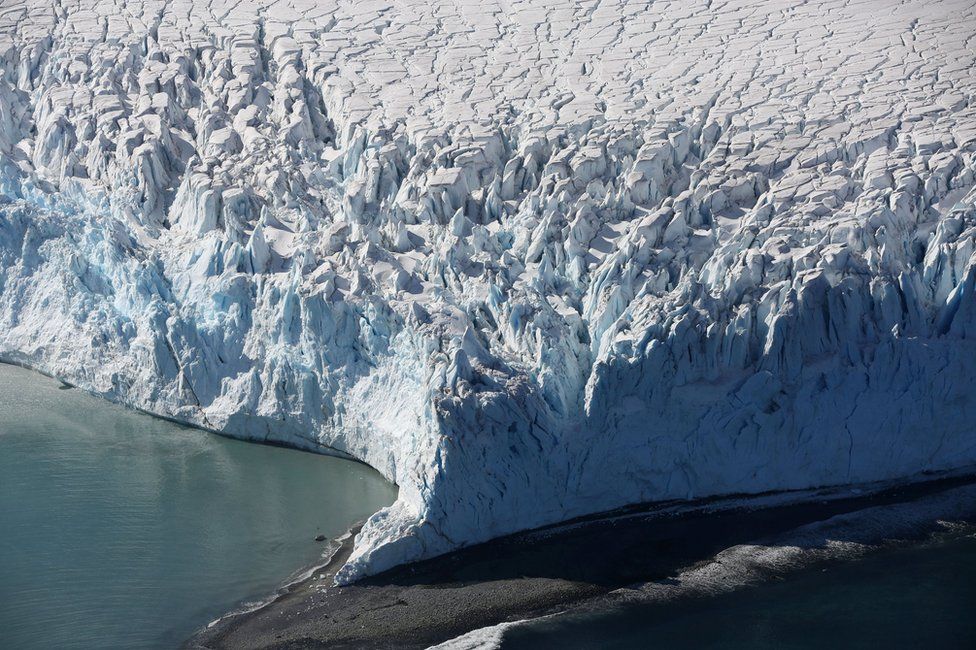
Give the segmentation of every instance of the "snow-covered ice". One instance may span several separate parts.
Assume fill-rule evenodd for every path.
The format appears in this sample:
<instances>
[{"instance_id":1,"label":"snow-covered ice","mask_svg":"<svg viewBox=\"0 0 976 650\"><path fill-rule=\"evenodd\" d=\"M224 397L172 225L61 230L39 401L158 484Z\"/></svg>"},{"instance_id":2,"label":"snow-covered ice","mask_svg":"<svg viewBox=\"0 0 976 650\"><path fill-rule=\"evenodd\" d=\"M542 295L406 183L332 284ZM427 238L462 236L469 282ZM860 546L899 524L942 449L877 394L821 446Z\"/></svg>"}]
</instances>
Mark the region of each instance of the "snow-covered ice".
<instances>
[{"instance_id":1,"label":"snow-covered ice","mask_svg":"<svg viewBox=\"0 0 976 650\"><path fill-rule=\"evenodd\" d=\"M505 632L511 628L525 623L525 620L507 622L484 628L476 629L461 636L431 647L426 650L497 650L502 647Z\"/></svg>"},{"instance_id":2,"label":"snow-covered ice","mask_svg":"<svg viewBox=\"0 0 976 650\"><path fill-rule=\"evenodd\" d=\"M976 346L976 7L972 2L798 1L439 0L207 1L10 0L0 13L0 357L36 367L109 399L239 437L335 450L366 461L400 486L398 501L368 520L340 577L343 581L499 535L638 502L885 480L976 464Z\"/></svg>"}]
</instances>

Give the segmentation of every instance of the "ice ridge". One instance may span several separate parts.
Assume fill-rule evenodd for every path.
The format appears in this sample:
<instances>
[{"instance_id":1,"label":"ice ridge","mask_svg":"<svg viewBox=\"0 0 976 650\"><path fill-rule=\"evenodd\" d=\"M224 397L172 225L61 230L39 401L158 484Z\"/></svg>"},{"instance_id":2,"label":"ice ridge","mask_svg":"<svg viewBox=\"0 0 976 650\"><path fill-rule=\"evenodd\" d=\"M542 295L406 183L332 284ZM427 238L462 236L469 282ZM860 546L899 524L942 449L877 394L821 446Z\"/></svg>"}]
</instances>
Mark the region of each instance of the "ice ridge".
<instances>
[{"instance_id":1,"label":"ice ridge","mask_svg":"<svg viewBox=\"0 0 976 650\"><path fill-rule=\"evenodd\" d=\"M976 19L973 2L806 2L360 1L16 0L0 6L0 357L39 368L111 400L243 438L330 450L366 461L400 486L398 501L366 522L340 582L500 535L633 503L885 480L976 464L976 347L976 75Z\"/></svg>"}]
</instances>

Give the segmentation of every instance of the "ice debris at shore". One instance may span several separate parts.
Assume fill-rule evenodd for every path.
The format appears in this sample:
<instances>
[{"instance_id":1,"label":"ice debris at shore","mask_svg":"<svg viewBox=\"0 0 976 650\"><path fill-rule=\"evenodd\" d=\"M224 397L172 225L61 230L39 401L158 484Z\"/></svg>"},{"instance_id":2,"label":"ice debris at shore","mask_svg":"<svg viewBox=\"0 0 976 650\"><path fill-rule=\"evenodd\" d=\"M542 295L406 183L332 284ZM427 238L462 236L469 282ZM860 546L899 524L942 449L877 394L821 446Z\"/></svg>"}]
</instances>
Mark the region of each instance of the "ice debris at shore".
<instances>
[{"instance_id":1,"label":"ice debris at shore","mask_svg":"<svg viewBox=\"0 0 976 650\"><path fill-rule=\"evenodd\" d=\"M976 19L973 2L573 2L215 1L13 0L0 9L0 357L25 363L107 398L243 438L334 449L368 462L400 486L399 500L368 520L341 581L503 534L636 502L883 480L975 463L976 195Z\"/></svg>"}]
</instances>

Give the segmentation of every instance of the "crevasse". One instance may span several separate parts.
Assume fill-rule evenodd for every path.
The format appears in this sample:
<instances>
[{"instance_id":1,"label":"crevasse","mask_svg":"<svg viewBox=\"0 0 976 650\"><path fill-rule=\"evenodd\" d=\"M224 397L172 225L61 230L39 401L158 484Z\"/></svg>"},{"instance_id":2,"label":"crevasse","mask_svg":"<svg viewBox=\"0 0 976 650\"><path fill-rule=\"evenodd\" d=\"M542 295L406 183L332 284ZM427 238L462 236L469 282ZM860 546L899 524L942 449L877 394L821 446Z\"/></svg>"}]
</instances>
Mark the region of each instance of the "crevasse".
<instances>
[{"instance_id":1,"label":"crevasse","mask_svg":"<svg viewBox=\"0 0 976 650\"><path fill-rule=\"evenodd\" d=\"M740 3L428 3L129 2L14 2L0 13L0 357L44 370L108 399L242 438L269 440L363 459L401 487L398 501L366 522L340 582L508 533L635 503L895 479L976 464L974 249L976 238L976 122L972 4L904 2L881 18L867 5L832 0L775 9Z\"/></svg>"}]
</instances>

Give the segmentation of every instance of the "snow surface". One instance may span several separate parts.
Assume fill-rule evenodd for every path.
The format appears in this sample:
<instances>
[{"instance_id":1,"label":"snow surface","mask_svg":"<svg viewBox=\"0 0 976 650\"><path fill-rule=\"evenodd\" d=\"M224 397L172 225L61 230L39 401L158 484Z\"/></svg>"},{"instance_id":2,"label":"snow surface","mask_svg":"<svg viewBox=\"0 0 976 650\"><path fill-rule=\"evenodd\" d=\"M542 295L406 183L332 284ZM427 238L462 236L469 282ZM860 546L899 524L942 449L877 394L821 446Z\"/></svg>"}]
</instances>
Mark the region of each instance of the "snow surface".
<instances>
[{"instance_id":1,"label":"snow surface","mask_svg":"<svg viewBox=\"0 0 976 650\"><path fill-rule=\"evenodd\" d=\"M200 1L11 0L0 6L0 357L33 366L114 401L244 438L334 450L364 460L400 486L399 500L367 521L340 582L518 530L638 502L885 480L976 463L974 373L976 324L976 11L972 2L533 1Z\"/></svg>"}]
</instances>

